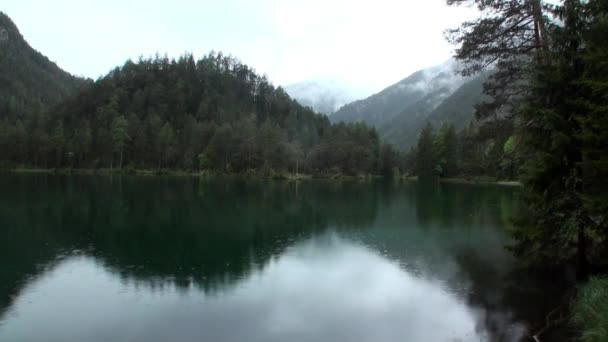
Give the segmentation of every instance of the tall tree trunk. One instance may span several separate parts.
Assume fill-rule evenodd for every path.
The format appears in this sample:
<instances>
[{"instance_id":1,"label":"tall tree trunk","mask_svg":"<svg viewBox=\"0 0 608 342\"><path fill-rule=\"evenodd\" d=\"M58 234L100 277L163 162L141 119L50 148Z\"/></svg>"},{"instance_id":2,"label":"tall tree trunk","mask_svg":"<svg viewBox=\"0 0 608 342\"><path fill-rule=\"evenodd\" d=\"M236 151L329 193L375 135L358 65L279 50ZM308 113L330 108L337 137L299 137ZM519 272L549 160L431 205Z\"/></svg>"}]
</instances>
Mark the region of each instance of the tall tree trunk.
<instances>
[{"instance_id":1,"label":"tall tree trunk","mask_svg":"<svg viewBox=\"0 0 608 342\"><path fill-rule=\"evenodd\" d=\"M548 47L547 34L545 25L544 20L542 8L540 0L532 0L532 13L534 22L535 42L536 47L537 51L537 57L540 65L547 62L549 48Z\"/></svg>"}]
</instances>

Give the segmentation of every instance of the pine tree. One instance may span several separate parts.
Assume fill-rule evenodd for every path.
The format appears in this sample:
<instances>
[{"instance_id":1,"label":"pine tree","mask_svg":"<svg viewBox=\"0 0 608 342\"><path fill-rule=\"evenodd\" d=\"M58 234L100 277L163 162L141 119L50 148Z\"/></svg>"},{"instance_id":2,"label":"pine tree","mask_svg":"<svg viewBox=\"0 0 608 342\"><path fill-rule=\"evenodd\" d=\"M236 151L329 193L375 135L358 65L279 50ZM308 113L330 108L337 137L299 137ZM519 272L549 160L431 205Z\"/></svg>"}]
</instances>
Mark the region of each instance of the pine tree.
<instances>
[{"instance_id":1,"label":"pine tree","mask_svg":"<svg viewBox=\"0 0 608 342\"><path fill-rule=\"evenodd\" d=\"M117 117L113 120L112 127L112 136L113 152L119 154L119 159L118 168L122 170L123 161L123 157L124 151L128 137L128 122L123 115Z\"/></svg>"},{"instance_id":2,"label":"pine tree","mask_svg":"<svg viewBox=\"0 0 608 342\"><path fill-rule=\"evenodd\" d=\"M606 198L604 194L606 187L606 80L608 76L606 65L606 1L563 0L561 5L555 6L551 13L554 17L550 24L536 18L540 1L474 1L481 10L490 9L499 15L494 18L484 18L474 23L466 24L456 42L461 43L457 56L472 65L470 71L483 66L483 62L496 61L500 74L509 61L523 63L524 68L514 69L513 78L505 78L505 86L513 90L520 102L520 106L511 108L512 114L517 116L519 143L517 152L524 162L523 171L525 212L513 231L516 242L511 248L527 263L558 264L577 260L580 277L586 277L589 262L603 262L597 258L606 255ZM512 19L504 9L513 10L521 4L520 18L529 21L516 22L530 39L519 40L521 44L532 44L522 50L514 36L499 37L495 35L503 25ZM491 87L485 90L497 103L504 102L504 93L493 92ZM504 139L500 145L503 153L508 140ZM468 1L448 0L449 3Z\"/></svg>"},{"instance_id":3,"label":"pine tree","mask_svg":"<svg viewBox=\"0 0 608 342\"><path fill-rule=\"evenodd\" d=\"M543 11L545 7L542 0L447 0L448 5L467 5L477 7L481 15L479 19L463 23L459 28L448 31L447 37L449 41L458 46L456 53L456 58L464 61L463 74L470 75L490 68L494 69L484 86L484 93L489 95L490 101L477 106L476 111L478 118L496 117L498 109L515 108L522 95L529 93L528 84L528 70L534 65L547 63L547 55L549 44L549 40L546 27L547 21Z\"/></svg>"},{"instance_id":4,"label":"pine tree","mask_svg":"<svg viewBox=\"0 0 608 342\"><path fill-rule=\"evenodd\" d=\"M522 121L526 124L521 128L523 151L526 160L523 171L525 190L524 198L527 209L513 232L517 242L512 249L530 263L556 264L576 260L580 277L585 278L588 272L589 250L594 242L590 240L589 229L593 223L581 197L583 192L584 176L582 168L582 142L579 136L581 126L572 114L579 113L584 116L586 111L578 104L578 99L585 94L579 82L584 66L581 59L583 45L582 28L583 14L581 1L566 0L556 13L564 24L552 26L551 63L537 67L532 96L527 99L527 105L521 112Z\"/></svg>"},{"instance_id":5,"label":"pine tree","mask_svg":"<svg viewBox=\"0 0 608 342\"><path fill-rule=\"evenodd\" d=\"M175 137L175 133L173 129L169 123L165 123L162 127L158 135L158 145L160 149L161 158L162 164L159 164L159 168L163 165L168 166L168 164L172 159L174 151Z\"/></svg>"},{"instance_id":6,"label":"pine tree","mask_svg":"<svg viewBox=\"0 0 608 342\"><path fill-rule=\"evenodd\" d=\"M435 158L433 129L432 124L428 123L423 129L420 134L417 145L416 160L416 167L415 171L417 176L422 180L436 179L438 175L437 164Z\"/></svg>"},{"instance_id":7,"label":"pine tree","mask_svg":"<svg viewBox=\"0 0 608 342\"><path fill-rule=\"evenodd\" d=\"M65 136L63 123L62 121L58 121L55 126L52 133L52 140L53 148L56 154L55 162L57 167L60 167L62 162L62 158L65 142Z\"/></svg>"},{"instance_id":8,"label":"pine tree","mask_svg":"<svg viewBox=\"0 0 608 342\"><path fill-rule=\"evenodd\" d=\"M586 48L582 56L585 70L580 81L582 95L580 102L582 110L575 118L580 125L580 133L577 137L581 140L582 148L582 160L581 164L583 179L581 195L585 209L589 215L588 233L597 243L604 246L598 251L590 251L591 257L595 259L602 257L602 253L608 251L608 200L608 96L608 39L608 2L595 0L597 1L590 1L586 8L590 20L589 29L585 34ZM603 262L608 263L605 253Z\"/></svg>"},{"instance_id":9,"label":"pine tree","mask_svg":"<svg viewBox=\"0 0 608 342\"><path fill-rule=\"evenodd\" d=\"M447 129L444 139L445 147L445 158L444 156L445 164L443 167L443 172L445 177L453 177L457 175L459 171L458 166L460 162L459 159L459 143L455 128L451 123Z\"/></svg>"}]
</instances>

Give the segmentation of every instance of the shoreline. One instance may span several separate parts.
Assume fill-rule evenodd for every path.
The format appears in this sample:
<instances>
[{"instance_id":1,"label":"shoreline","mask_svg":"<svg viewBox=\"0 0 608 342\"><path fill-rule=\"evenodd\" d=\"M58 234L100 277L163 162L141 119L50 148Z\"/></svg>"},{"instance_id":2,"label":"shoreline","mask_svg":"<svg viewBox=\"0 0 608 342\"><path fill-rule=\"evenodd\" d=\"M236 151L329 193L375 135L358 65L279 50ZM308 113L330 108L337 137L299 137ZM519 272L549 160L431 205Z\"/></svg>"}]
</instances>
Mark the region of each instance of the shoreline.
<instances>
[{"instance_id":1,"label":"shoreline","mask_svg":"<svg viewBox=\"0 0 608 342\"><path fill-rule=\"evenodd\" d=\"M261 172L253 171L242 173L228 173L209 171L196 172L180 170L161 170L139 169L55 169L30 168L16 168L3 170L6 172L17 174L42 174L65 175L87 175L110 176L114 175L119 176L158 177L168 176L175 177L218 178L252 179L267 180L297 181L314 179L325 180L353 180L362 181L374 179L383 178L382 176L374 175L315 174L298 174L274 172L270 174L262 174Z\"/></svg>"},{"instance_id":2,"label":"shoreline","mask_svg":"<svg viewBox=\"0 0 608 342\"><path fill-rule=\"evenodd\" d=\"M101 175L138 176L147 177L170 176L178 177L231 178L295 181L318 179L319 180L342 180L363 181L377 179L389 179L389 177L377 175L312 174L273 173L269 175L265 175L259 172L254 171L243 173L226 173L211 171L197 172L178 170L123 169L53 169L31 168L16 168L3 170L6 172L18 174L46 174L69 175ZM439 178L438 182L442 183L457 184L482 185L492 185L516 187L520 187L524 185L519 181L512 181L498 180L487 177L477 177L463 178L456 177L452 178ZM399 177L394 177L393 180L408 181L418 181L418 176L403 176Z\"/></svg>"},{"instance_id":3,"label":"shoreline","mask_svg":"<svg viewBox=\"0 0 608 342\"><path fill-rule=\"evenodd\" d=\"M519 181L511 181L499 180L480 178L441 178L440 182L456 184L461 184L484 185L496 185L505 186L520 187L524 185Z\"/></svg>"},{"instance_id":4,"label":"shoreline","mask_svg":"<svg viewBox=\"0 0 608 342\"><path fill-rule=\"evenodd\" d=\"M474 177L464 178L455 177L451 178L438 178L437 182L441 183L456 184L481 185L496 185L501 186L522 187L523 183L519 181L514 181L498 180L488 177ZM400 178L407 181L418 181L418 176L405 176Z\"/></svg>"}]
</instances>

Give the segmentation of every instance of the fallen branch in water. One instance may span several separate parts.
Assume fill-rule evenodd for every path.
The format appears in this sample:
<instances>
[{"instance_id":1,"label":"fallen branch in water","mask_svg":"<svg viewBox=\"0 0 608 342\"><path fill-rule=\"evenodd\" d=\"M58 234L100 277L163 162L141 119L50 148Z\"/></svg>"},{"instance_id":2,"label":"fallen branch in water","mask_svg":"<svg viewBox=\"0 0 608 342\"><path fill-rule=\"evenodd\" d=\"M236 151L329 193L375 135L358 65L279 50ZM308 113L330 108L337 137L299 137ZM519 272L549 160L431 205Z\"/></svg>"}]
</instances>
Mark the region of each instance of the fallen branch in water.
<instances>
[{"instance_id":1,"label":"fallen branch in water","mask_svg":"<svg viewBox=\"0 0 608 342\"><path fill-rule=\"evenodd\" d=\"M554 314L560 312L561 309L564 309L565 304L570 301L566 301L565 299L571 297L574 293L569 292L564 295L560 304L554 309L547 314L545 318L545 324L537 333L532 336L532 339L536 342L542 342L540 336L545 333L548 329L564 322L568 319L567 315L565 316L560 315L557 319L550 319Z\"/></svg>"}]
</instances>

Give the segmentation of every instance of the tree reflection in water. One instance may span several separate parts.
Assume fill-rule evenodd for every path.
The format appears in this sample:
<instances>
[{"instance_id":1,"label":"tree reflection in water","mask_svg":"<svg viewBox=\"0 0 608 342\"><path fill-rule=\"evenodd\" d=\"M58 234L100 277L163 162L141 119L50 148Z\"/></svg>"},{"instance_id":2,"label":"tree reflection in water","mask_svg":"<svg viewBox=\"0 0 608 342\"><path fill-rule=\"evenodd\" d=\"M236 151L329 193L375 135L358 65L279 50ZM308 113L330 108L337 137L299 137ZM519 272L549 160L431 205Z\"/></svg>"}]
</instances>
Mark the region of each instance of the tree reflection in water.
<instances>
[{"instance_id":1,"label":"tree reflection in water","mask_svg":"<svg viewBox=\"0 0 608 342\"><path fill-rule=\"evenodd\" d=\"M502 248L507 239L504 230L516 200L513 189L463 186L350 182L311 182L295 183L163 178L22 176L13 175L0 178L4 191L0 195L0 251L4 265L0 271L0 338L20 336L27 340L118 340L127 336L137 341L211 339L221 341L244 340L311 340L394 341L463 340L518 341L525 332L526 322L539 316L552 299L541 290L542 280L516 273L511 258ZM85 322L72 329L72 339L63 333L77 317ZM25 328L34 321L44 322L36 332ZM522 291L521 283L532 291Z\"/></svg>"}]
</instances>

